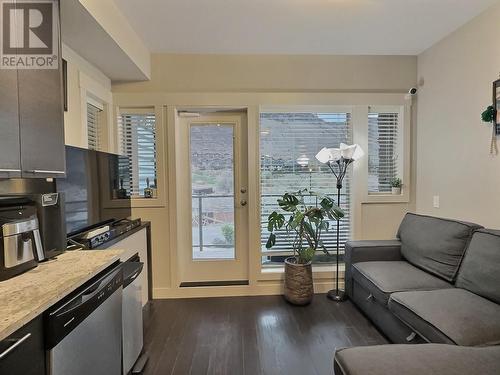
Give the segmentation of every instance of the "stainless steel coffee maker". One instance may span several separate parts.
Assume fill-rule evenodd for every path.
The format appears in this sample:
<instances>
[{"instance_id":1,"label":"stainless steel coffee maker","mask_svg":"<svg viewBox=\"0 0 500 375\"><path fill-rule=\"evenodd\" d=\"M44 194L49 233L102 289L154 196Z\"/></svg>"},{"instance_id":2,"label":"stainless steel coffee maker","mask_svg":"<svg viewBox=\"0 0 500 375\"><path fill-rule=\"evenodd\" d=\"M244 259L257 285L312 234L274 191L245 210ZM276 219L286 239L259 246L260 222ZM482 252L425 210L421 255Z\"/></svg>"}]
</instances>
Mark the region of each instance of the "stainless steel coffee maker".
<instances>
[{"instance_id":1,"label":"stainless steel coffee maker","mask_svg":"<svg viewBox=\"0 0 500 375\"><path fill-rule=\"evenodd\" d=\"M44 259L44 253L38 225L37 212L34 202L27 198L23 197L0 197L0 281L8 279L37 266L38 262Z\"/></svg>"}]
</instances>

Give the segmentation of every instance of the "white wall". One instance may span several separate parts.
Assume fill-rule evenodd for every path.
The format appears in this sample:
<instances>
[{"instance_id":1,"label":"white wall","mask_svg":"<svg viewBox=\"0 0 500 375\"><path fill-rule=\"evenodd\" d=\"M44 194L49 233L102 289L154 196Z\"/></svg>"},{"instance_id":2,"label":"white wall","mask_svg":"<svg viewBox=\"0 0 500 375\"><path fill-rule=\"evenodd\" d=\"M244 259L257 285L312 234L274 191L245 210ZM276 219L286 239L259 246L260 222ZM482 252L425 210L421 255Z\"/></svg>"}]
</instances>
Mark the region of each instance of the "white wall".
<instances>
[{"instance_id":1,"label":"white wall","mask_svg":"<svg viewBox=\"0 0 500 375\"><path fill-rule=\"evenodd\" d=\"M492 82L499 78L500 66L500 3L479 16L422 54L418 58L418 75L426 81L418 94L417 148L417 190L416 207L418 212L446 217L465 219L476 222L489 227L500 228L500 156L492 157L489 153L491 134L491 127L481 122L481 113L492 100ZM440 209L433 208L433 195L440 195Z\"/></svg>"},{"instance_id":2,"label":"white wall","mask_svg":"<svg viewBox=\"0 0 500 375\"><path fill-rule=\"evenodd\" d=\"M113 110L112 105L111 80L98 69L79 55L66 45L63 44L62 52L64 58L67 62L67 84L68 110L64 114L65 138L65 144L84 148L88 147L86 121L86 107L87 95L102 103L105 107L105 113L103 117L103 122L106 126L106 131L103 136L104 149L112 150L114 145L112 133L113 126L112 115Z\"/></svg>"}]
</instances>

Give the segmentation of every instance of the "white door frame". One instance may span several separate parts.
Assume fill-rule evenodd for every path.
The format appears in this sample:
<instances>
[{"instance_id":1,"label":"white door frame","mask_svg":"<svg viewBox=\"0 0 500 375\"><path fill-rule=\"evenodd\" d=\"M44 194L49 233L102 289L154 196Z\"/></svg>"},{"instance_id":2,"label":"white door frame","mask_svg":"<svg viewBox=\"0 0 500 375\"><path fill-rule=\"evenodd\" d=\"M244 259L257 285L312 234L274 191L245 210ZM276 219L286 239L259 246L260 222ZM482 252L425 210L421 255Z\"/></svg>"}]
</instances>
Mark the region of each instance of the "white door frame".
<instances>
[{"instance_id":1,"label":"white door frame","mask_svg":"<svg viewBox=\"0 0 500 375\"><path fill-rule=\"evenodd\" d=\"M179 149L176 174L178 183L177 197L178 221L180 237L177 244L178 278L180 283L190 283L244 281L249 280L248 231L248 204L242 205L241 201L248 201L248 177L246 173L247 159L247 150L242 138L246 133L246 115L241 113L217 113L203 114L199 117L185 117L179 119L179 137L176 145ZM192 199L190 147L190 130L192 125L203 125L205 124L227 124L233 127L234 131L233 152L234 196L235 259L193 259L192 244Z\"/></svg>"}]
</instances>

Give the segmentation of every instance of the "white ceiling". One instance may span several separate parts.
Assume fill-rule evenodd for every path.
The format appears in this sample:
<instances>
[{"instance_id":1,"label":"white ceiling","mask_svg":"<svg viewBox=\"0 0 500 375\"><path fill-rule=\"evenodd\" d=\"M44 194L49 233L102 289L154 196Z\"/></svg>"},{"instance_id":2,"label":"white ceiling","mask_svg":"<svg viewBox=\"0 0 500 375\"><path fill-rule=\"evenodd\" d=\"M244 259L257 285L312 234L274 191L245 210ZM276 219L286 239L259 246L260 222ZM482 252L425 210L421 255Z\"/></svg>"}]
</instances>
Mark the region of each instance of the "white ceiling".
<instances>
[{"instance_id":1,"label":"white ceiling","mask_svg":"<svg viewBox=\"0 0 500 375\"><path fill-rule=\"evenodd\" d=\"M184 53L243 54L384 54L417 55L480 13L499 0L139 0L114 0L129 20L133 27L152 52Z\"/></svg>"}]
</instances>

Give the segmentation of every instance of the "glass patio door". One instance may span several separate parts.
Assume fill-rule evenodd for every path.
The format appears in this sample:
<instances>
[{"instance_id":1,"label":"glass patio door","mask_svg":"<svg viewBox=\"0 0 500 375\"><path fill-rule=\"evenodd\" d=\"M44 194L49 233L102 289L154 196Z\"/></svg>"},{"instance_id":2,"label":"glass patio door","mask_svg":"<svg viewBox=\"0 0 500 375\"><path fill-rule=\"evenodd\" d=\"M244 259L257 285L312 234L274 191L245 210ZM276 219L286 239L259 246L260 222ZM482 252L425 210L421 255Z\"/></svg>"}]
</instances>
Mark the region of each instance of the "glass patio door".
<instances>
[{"instance_id":1,"label":"glass patio door","mask_svg":"<svg viewBox=\"0 0 500 375\"><path fill-rule=\"evenodd\" d=\"M242 282L248 279L247 228L247 202L245 164L247 159L246 150L242 148L241 136L245 133L246 124L242 115L212 114L200 117L182 119L181 130L182 143L186 145L183 164L187 173L183 173L187 187L177 194L183 197L182 209L189 213L186 218L184 232L188 241L183 241L179 244L181 279L183 287L191 283L208 283L207 285L225 285L225 283Z\"/></svg>"}]
</instances>

